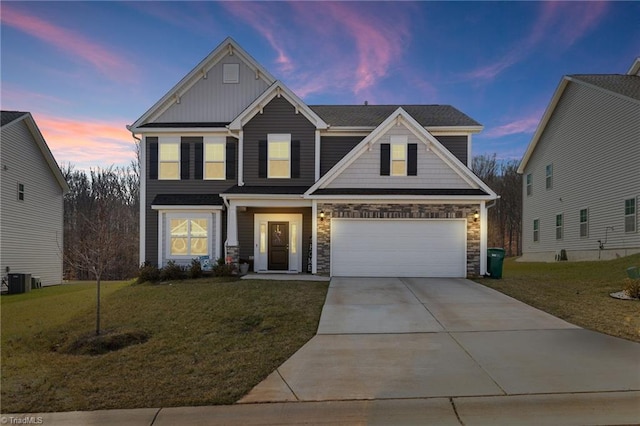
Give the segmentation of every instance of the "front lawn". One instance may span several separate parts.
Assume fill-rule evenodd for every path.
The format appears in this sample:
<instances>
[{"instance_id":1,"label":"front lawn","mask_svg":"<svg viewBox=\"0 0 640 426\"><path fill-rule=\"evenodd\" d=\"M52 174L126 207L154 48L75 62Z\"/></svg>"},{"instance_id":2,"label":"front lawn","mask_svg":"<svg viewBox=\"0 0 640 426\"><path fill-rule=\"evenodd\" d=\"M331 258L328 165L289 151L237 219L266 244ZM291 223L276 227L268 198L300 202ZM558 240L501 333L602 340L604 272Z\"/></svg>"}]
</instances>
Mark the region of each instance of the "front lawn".
<instances>
[{"instance_id":1,"label":"front lawn","mask_svg":"<svg viewBox=\"0 0 640 426\"><path fill-rule=\"evenodd\" d=\"M610 293L621 291L626 277L626 268L640 265L640 254L609 261L537 263L525 263L517 262L513 259L506 259L503 270L503 278L499 280L484 278L476 281L581 327L634 341L640 342L640 301L619 300L609 297Z\"/></svg>"},{"instance_id":2,"label":"front lawn","mask_svg":"<svg viewBox=\"0 0 640 426\"><path fill-rule=\"evenodd\" d=\"M257 281L208 278L153 285L132 285L120 282L102 283L102 326L105 331L144 333L148 338L145 342L100 355L72 355L68 350L81 336L89 336L95 329L95 284L84 283L45 288L20 295L1 296L2 360L2 412L40 412L145 407L187 406L234 403L287 359L315 334L328 286L327 282Z\"/></svg>"}]
</instances>

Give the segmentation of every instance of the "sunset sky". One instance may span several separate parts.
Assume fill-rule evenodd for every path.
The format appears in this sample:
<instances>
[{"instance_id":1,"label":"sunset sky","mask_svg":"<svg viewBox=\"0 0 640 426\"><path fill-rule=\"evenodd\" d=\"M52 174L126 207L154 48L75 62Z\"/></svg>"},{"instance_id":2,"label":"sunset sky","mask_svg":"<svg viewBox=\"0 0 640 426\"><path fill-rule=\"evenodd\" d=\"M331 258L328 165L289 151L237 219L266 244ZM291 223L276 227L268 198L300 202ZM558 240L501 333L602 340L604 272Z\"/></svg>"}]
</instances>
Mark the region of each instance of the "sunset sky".
<instances>
[{"instance_id":1,"label":"sunset sky","mask_svg":"<svg viewBox=\"0 0 640 426\"><path fill-rule=\"evenodd\" d=\"M474 138L473 154L496 153L502 159L520 159L557 85L564 74L625 73L640 54L640 2L404 2L396 3L374 2L11 2L0 2L1 38L1 109L31 111L59 164L71 163L80 168L127 165L134 158L133 139L124 126L136 120L228 36L309 104L451 104L483 124L486 129Z\"/></svg>"}]
</instances>

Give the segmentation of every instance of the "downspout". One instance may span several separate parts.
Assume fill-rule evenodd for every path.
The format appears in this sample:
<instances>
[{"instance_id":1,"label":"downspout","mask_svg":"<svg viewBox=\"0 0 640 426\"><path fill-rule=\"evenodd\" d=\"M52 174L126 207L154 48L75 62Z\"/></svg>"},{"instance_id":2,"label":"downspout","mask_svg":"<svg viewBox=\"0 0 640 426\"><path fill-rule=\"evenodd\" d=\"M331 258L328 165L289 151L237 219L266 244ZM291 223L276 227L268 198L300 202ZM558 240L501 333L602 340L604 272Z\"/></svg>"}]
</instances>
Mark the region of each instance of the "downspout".
<instances>
[{"instance_id":1,"label":"downspout","mask_svg":"<svg viewBox=\"0 0 640 426\"><path fill-rule=\"evenodd\" d=\"M140 202L139 211L139 264L141 265L145 262L146 254L145 240L146 238L146 218L145 214L146 210L146 178L145 157L141 138L137 137L133 130L131 125L126 125L126 127L131 133L134 140L138 141L138 145L139 149L138 154L138 158L140 170L139 177L139 204Z\"/></svg>"}]
</instances>

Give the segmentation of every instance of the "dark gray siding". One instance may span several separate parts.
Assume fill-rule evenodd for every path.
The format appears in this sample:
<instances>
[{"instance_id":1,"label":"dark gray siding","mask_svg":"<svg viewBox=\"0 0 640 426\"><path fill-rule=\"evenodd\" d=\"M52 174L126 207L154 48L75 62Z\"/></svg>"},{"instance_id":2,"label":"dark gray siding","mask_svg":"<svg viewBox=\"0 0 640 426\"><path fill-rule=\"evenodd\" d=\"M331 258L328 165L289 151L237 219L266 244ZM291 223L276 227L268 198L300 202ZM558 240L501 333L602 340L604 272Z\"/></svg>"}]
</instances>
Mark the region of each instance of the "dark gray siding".
<instances>
[{"instance_id":1,"label":"dark gray siding","mask_svg":"<svg viewBox=\"0 0 640 426\"><path fill-rule=\"evenodd\" d=\"M263 108L263 114L259 113L248 123L244 127L244 155L243 159L244 181L246 185L293 186L312 185L314 181L315 159L315 126L308 121L302 113L296 114L295 109L284 97L276 98ZM267 140L268 133L276 133L291 134L291 140L300 140L300 178L290 179L273 179L259 178L259 166L258 153L260 140Z\"/></svg>"},{"instance_id":2,"label":"dark gray siding","mask_svg":"<svg viewBox=\"0 0 640 426\"><path fill-rule=\"evenodd\" d=\"M157 142L158 138L154 137L147 137L145 145L147 162L146 167L146 217L145 250L145 260L155 265L158 260L158 212L151 209L151 205L157 194L219 194L237 183L237 179L229 180L197 180L193 179L185 180L153 180L149 179L149 172L150 168L149 159L149 142ZM183 137L182 142L191 142L190 155L190 177L194 177L195 165L195 150L193 144L202 141L202 137ZM227 137L227 143L238 143L235 138ZM237 165L237 148L236 150L236 158L232 159ZM224 232L222 237L226 238L226 232Z\"/></svg>"},{"instance_id":3,"label":"dark gray siding","mask_svg":"<svg viewBox=\"0 0 640 426\"><path fill-rule=\"evenodd\" d=\"M436 139L441 143L460 160L463 164L467 165L468 157L468 138L465 134L460 136L435 136Z\"/></svg>"},{"instance_id":4,"label":"dark gray siding","mask_svg":"<svg viewBox=\"0 0 640 426\"><path fill-rule=\"evenodd\" d=\"M360 142L365 138L361 136L342 136L330 137L321 137L320 160L320 176L323 176L328 171L337 163Z\"/></svg>"},{"instance_id":5,"label":"dark gray siding","mask_svg":"<svg viewBox=\"0 0 640 426\"><path fill-rule=\"evenodd\" d=\"M311 208L249 208L244 212L238 212L237 218L238 222L238 237L240 248L240 258L245 259L249 259L249 257L254 255L254 214L261 213L282 213L287 214L298 213L303 215L302 244L303 254L302 262L303 272L307 271L309 248L309 242L312 235L312 212Z\"/></svg>"}]
</instances>

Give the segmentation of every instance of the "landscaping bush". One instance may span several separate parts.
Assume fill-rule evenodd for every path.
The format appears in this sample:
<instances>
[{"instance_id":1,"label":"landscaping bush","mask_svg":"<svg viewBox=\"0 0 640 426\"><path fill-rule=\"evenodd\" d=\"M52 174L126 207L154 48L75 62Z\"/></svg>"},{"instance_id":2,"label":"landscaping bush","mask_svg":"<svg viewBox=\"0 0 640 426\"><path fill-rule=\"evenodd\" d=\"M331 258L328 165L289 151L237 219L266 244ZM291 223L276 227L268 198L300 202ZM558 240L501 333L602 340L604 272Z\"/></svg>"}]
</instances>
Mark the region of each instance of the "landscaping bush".
<instances>
[{"instance_id":1,"label":"landscaping bush","mask_svg":"<svg viewBox=\"0 0 640 426\"><path fill-rule=\"evenodd\" d=\"M160 270L160 281L176 280L180 280L186 278L186 272L184 267L175 263L174 261L169 261L165 267Z\"/></svg>"},{"instance_id":2,"label":"landscaping bush","mask_svg":"<svg viewBox=\"0 0 640 426\"><path fill-rule=\"evenodd\" d=\"M219 277L228 277L234 275L235 270L235 266L232 264L226 264L224 258L218 258L216 264L213 269L214 276Z\"/></svg>"},{"instance_id":3,"label":"landscaping bush","mask_svg":"<svg viewBox=\"0 0 640 426\"><path fill-rule=\"evenodd\" d=\"M150 262L145 262L139 269L137 281L138 284L146 282L155 282L159 281L160 277L160 271L157 266L149 263Z\"/></svg>"},{"instance_id":4,"label":"landscaping bush","mask_svg":"<svg viewBox=\"0 0 640 426\"><path fill-rule=\"evenodd\" d=\"M197 259L193 259L190 266L187 271L187 277L190 279L194 279L199 278L203 276L203 270L202 272L201 262Z\"/></svg>"},{"instance_id":5,"label":"landscaping bush","mask_svg":"<svg viewBox=\"0 0 640 426\"><path fill-rule=\"evenodd\" d=\"M624 281L624 285L623 289L625 293L628 297L636 298L640 298L640 279L636 279L626 278Z\"/></svg>"}]
</instances>

